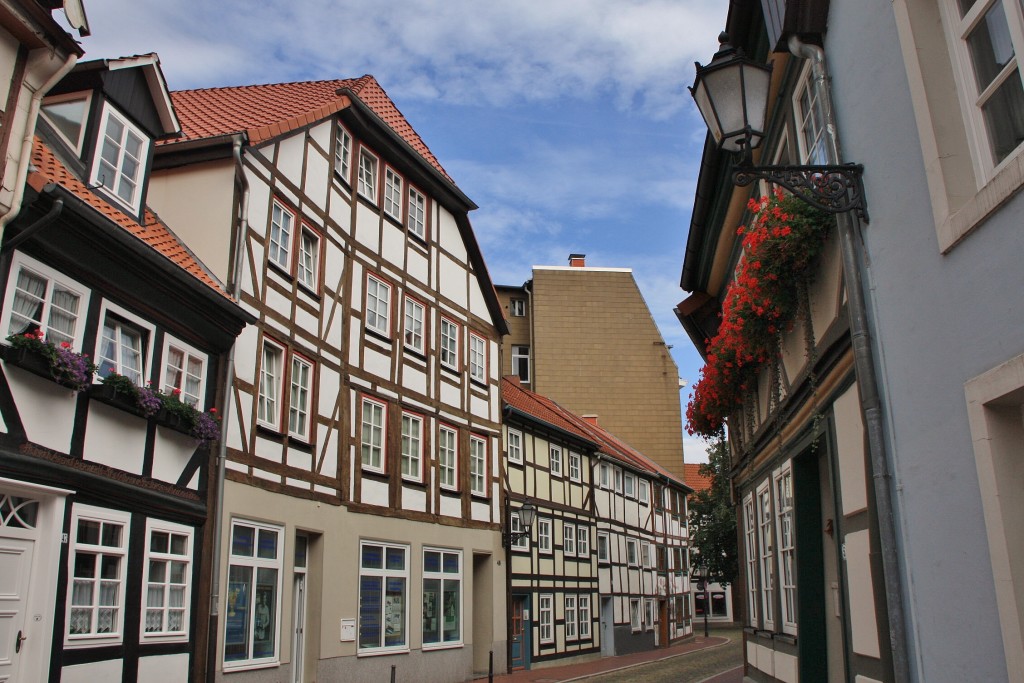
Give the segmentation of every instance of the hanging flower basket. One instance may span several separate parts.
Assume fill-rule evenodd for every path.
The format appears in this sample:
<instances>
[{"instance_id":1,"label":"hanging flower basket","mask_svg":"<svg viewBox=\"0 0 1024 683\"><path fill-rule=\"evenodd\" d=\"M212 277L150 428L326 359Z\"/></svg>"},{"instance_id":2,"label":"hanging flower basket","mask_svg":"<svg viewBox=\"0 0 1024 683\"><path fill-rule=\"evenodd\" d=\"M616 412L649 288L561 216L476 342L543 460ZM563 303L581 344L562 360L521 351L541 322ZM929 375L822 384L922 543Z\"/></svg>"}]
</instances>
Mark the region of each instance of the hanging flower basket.
<instances>
[{"instance_id":1,"label":"hanging flower basket","mask_svg":"<svg viewBox=\"0 0 1024 683\"><path fill-rule=\"evenodd\" d=\"M751 199L748 207L755 215L749 226L739 228L743 250L733 280L728 286L722 305L720 326L714 338L707 341L707 361L687 406L687 433L710 437L720 433L725 417L741 406L744 394L754 388L758 372L770 360L778 356L781 335L792 329L798 310L799 290L810 282L816 260L822 249L830 221L827 214L811 207L801 200L778 191L758 200Z\"/></svg>"}]
</instances>

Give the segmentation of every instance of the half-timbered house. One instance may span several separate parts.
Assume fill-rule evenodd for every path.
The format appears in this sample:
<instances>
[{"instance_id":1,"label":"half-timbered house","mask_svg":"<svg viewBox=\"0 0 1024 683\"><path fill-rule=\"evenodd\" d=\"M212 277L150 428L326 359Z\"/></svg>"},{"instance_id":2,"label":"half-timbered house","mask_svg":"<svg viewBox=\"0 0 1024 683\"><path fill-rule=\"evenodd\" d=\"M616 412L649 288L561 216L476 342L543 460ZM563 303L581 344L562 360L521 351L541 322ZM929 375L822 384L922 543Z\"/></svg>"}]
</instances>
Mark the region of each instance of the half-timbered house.
<instances>
[{"instance_id":1,"label":"half-timbered house","mask_svg":"<svg viewBox=\"0 0 1024 683\"><path fill-rule=\"evenodd\" d=\"M258 321L240 339L233 364L232 408L227 420L225 501L216 608L219 612L216 668L239 681L371 680L396 675L426 681L461 680L486 669L493 645L498 668L504 666L504 572L501 560L499 338L506 327L468 218L473 206L372 76L355 79L211 89L172 93L183 123L183 136L158 148L153 193L164 216L233 289Z\"/></svg>"},{"instance_id":2,"label":"half-timbered house","mask_svg":"<svg viewBox=\"0 0 1024 683\"><path fill-rule=\"evenodd\" d=\"M666 645L691 633L687 566L686 487L658 465L598 425L596 416L577 416L550 399L524 388L517 376L503 378L504 428L510 531L521 529L517 513L527 502L536 506L536 519L528 537L509 539L510 613L510 665L527 667L575 657L622 654Z\"/></svg>"},{"instance_id":3,"label":"half-timbered house","mask_svg":"<svg viewBox=\"0 0 1024 683\"><path fill-rule=\"evenodd\" d=\"M211 412L201 434L190 420L216 404L220 360L249 318L218 281L147 206L145 196L154 140L177 133L179 128L155 55L78 64L43 98L21 210L6 228L0 254L3 304L0 316L0 578L3 584L0 673L2 680L83 682L101 680L180 682L200 673L210 564L205 559L212 457L208 442L217 436Z\"/></svg>"}]
</instances>

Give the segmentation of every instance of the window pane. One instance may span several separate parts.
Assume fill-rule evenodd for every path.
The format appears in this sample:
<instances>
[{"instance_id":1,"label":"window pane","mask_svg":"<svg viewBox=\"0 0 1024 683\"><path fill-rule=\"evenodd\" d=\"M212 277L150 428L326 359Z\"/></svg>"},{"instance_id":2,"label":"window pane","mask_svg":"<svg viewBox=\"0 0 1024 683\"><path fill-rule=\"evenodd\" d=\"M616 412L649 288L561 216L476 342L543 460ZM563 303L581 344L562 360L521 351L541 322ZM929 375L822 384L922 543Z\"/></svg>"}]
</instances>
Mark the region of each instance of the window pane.
<instances>
[{"instance_id":1,"label":"window pane","mask_svg":"<svg viewBox=\"0 0 1024 683\"><path fill-rule=\"evenodd\" d=\"M224 658L226 662L245 660L249 658L249 647L251 606L252 576L252 567L231 565L229 569L227 602L228 606L225 618L225 653Z\"/></svg>"},{"instance_id":2,"label":"window pane","mask_svg":"<svg viewBox=\"0 0 1024 683\"><path fill-rule=\"evenodd\" d=\"M259 533L259 541L257 553L259 558L270 559L276 559L277 555L278 532L260 528Z\"/></svg>"},{"instance_id":3,"label":"window pane","mask_svg":"<svg viewBox=\"0 0 1024 683\"><path fill-rule=\"evenodd\" d=\"M362 554L361 567L368 569L379 569L383 568L383 549L381 546L369 545L364 545L362 548Z\"/></svg>"},{"instance_id":4,"label":"window pane","mask_svg":"<svg viewBox=\"0 0 1024 683\"><path fill-rule=\"evenodd\" d=\"M985 89L1014 56L1014 52L1006 16L1001 0L997 0L987 12L984 17L967 37L967 41L971 54L979 92Z\"/></svg>"},{"instance_id":5,"label":"window pane","mask_svg":"<svg viewBox=\"0 0 1024 683\"><path fill-rule=\"evenodd\" d=\"M276 631L277 579L278 569L257 568L255 593L256 597L254 611L253 649L252 658L258 658L273 657L275 653ZM273 534L275 542L276 553L276 534ZM264 533L261 529L261 541Z\"/></svg>"},{"instance_id":6,"label":"window pane","mask_svg":"<svg viewBox=\"0 0 1024 683\"><path fill-rule=\"evenodd\" d=\"M1003 82L982 107L991 146L997 164L1004 159L1024 141L1024 94L1019 71L1012 74Z\"/></svg>"},{"instance_id":7,"label":"window pane","mask_svg":"<svg viewBox=\"0 0 1024 683\"><path fill-rule=\"evenodd\" d=\"M460 616L460 579L444 579L444 586L443 607L444 611L443 628L443 638L445 642L457 642L461 639Z\"/></svg>"},{"instance_id":8,"label":"window pane","mask_svg":"<svg viewBox=\"0 0 1024 683\"><path fill-rule=\"evenodd\" d=\"M381 622L383 601L382 587L383 578L375 576L362 576L360 579L359 622L359 648L373 648L380 647L382 643L382 626ZM366 549L364 546L364 559Z\"/></svg>"},{"instance_id":9,"label":"window pane","mask_svg":"<svg viewBox=\"0 0 1024 683\"><path fill-rule=\"evenodd\" d=\"M386 569L391 570L404 570L405 566L405 553L404 549L398 548L387 548L386 553Z\"/></svg>"},{"instance_id":10,"label":"window pane","mask_svg":"<svg viewBox=\"0 0 1024 683\"><path fill-rule=\"evenodd\" d=\"M441 597L440 593L441 583L440 579L424 579L423 584L423 644L438 643L441 638L440 627Z\"/></svg>"},{"instance_id":11,"label":"window pane","mask_svg":"<svg viewBox=\"0 0 1024 683\"><path fill-rule=\"evenodd\" d=\"M231 554L239 556L252 557L255 544L255 529L245 526L237 525L233 527L232 538L232 545Z\"/></svg>"},{"instance_id":12,"label":"window pane","mask_svg":"<svg viewBox=\"0 0 1024 683\"><path fill-rule=\"evenodd\" d=\"M388 577L386 581L385 608L385 634L384 645L388 647L405 645L405 579Z\"/></svg>"}]
</instances>

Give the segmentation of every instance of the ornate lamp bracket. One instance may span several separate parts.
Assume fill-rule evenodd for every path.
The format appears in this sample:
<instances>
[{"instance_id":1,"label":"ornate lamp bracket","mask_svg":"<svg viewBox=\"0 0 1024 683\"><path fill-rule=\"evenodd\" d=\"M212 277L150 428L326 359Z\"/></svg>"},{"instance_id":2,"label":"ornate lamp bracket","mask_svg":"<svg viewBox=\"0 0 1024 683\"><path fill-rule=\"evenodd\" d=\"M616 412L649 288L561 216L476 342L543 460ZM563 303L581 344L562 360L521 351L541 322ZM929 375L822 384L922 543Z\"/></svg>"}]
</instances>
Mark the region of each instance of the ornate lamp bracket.
<instances>
[{"instance_id":1,"label":"ornate lamp bracket","mask_svg":"<svg viewBox=\"0 0 1024 683\"><path fill-rule=\"evenodd\" d=\"M733 182L738 186L747 186L759 179L782 186L811 205L831 214L855 211L864 222L868 222L868 217L862 180L863 166L859 164L788 166L755 166L746 162L736 166L733 172Z\"/></svg>"}]
</instances>

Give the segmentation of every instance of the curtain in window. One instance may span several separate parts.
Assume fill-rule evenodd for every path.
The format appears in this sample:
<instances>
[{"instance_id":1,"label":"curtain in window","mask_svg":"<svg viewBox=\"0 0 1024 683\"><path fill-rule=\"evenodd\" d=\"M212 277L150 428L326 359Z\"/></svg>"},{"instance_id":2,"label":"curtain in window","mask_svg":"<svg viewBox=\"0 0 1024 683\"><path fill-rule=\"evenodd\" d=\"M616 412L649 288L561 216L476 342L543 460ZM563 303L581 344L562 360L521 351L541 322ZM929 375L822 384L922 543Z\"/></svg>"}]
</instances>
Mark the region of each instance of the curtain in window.
<instances>
[{"instance_id":1,"label":"curtain in window","mask_svg":"<svg viewBox=\"0 0 1024 683\"><path fill-rule=\"evenodd\" d=\"M78 315L79 301L80 296L56 284L53 290L47 328L47 336L49 340L56 343L73 341L75 327Z\"/></svg>"},{"instance_id":2,"label":"curtain in window","mask_svg":"<svg viewBox=\"0 0 1024 683\"><path fill-rule=\"evenodd\" d=\"M33 329L38 329L41 325L47 281L22 268L19 272L17 282L8 334L22 334Z\"/></svg>"}]
</instances>

